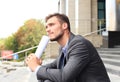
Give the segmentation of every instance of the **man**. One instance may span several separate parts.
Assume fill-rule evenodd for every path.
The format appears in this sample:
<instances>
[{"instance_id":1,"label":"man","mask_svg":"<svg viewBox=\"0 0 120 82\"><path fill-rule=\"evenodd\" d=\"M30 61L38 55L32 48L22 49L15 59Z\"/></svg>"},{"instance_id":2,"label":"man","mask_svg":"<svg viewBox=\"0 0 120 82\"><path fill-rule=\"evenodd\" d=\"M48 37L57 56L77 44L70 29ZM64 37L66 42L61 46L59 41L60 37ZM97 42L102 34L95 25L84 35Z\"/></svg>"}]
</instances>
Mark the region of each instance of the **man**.
<instances>
[{"instance_id":1,"label":"man","mask_svg":"<svg viewBox=\"0 0 120 82\"><path fill-rule=\"evenodd\" d=\"M70 25L69 20L67 16L63 14L55 13L56 14L52 14L46 17L46 30L51 41L57 41L60 45L61 47L59 51L59 55L57 59L53 62L47 65L43 66L41 65L42 60L37 59L35 55L34 54L30 54L26 60L26 62L28 66L32 71L36 72L37 79L41 81L39 82L110 82L110 81L103 63L98 54L96 50L92 44L87 40L81 36L79 35L74 35L70 30Z\"/></svg>"}]
</instances>

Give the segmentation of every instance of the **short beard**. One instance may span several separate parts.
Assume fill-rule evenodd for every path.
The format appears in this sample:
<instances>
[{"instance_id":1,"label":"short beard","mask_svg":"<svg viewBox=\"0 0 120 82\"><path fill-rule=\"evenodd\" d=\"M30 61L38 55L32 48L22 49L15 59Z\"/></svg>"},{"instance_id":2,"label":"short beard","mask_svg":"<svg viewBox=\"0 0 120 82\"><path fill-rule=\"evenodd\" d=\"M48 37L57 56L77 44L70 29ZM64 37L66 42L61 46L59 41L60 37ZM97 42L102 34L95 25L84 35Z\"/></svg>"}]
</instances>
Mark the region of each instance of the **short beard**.
<instances>
[{"instance_id":1,"label":"short beard","mask_svg":"<svg viewBox=\"0 0 120 82\"><path fill-rule=\"evenodd\" d=\"M63 36L63 32L62 32L54 38L52 39L49 40L51 41L57 41Z\"/></svg>"}]
</instances>

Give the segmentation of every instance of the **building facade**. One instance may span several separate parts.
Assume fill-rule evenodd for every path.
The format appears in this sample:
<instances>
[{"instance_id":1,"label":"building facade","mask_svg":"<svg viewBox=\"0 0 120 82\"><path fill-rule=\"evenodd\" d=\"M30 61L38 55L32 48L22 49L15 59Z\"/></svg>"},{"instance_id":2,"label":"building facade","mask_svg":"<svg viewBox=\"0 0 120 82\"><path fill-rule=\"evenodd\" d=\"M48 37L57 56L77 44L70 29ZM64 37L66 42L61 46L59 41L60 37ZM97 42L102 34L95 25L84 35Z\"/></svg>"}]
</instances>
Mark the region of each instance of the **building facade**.
<instances>
[{"instance_id":1,"label":"building facade","mask_svg":"<svg viewBox=\"0 0 120 82\"><path fill-rule=\"evenodd\" d=\"M112 48L113 47L119 47L120 49L120 35L119 37L120 33L120 0L106 0L106 28L108 32L108 47Z\"/></svg>"},{"instance_id":2,"label":"building facade","mask_svg":"<svg viewBox=\"0 0 120 82\"><path fill-rule=\"evenodd\" d=\"M73 33L82 35L90 41L92 42L95 47L100 47L111 48L117 46L115 45L119 46L120 44L120 10L120 0L59 0L58 3L58 11L65 14L69 17L71 25L71 30ZM47 56L52 57L56 57L58 54L58 50L59 46L56 42L52 43L54 42L50 43L47 49L46 49L48 53L46 53ZM53 51L55 52L52 52Z\"/></svg>"},{"instance_id":3,"label":"building facade","mask_svg":"<svg viewBox=\"0 0 120 82\"><path fill-rule=\"evenodd\" d=\"M100 34L102 33L100 32L96 32L99 30L103 28L105 28L105 23L104 25L105 21L105 0L59 0L59 12L62 13L66 14L69 18L71 23L71 30L73 33L82 35L89 39L96 47L101 47L102 43L102 38ZM102 15L100 14L98 13L102 13ZM89 34L86 36L84 35ZM96 41L97 40L99 41Z\"/></svg>"},{"instance_id":4,"label":"building facade","mask_svg":"<svg viewBox=\"0 0 120 82\"><path fill-rule=\"evenodd\" d=\"M59 12L62 13L66 14L69 18L71 23L71 29L73 33L82 35L89 39L96 47L100 47L104 46L105 47L109 47L109 44L112 44L108 42L110 41L108 41L110 37L108 38L109 34L108 36L110 29L114 28L113 29L117 28L118 29L113 31L118 31L120 29L120 25L119 25L120 20L118 19L117 18L118 16L119 18L120 12L120 0L59 0L58 6L59 8ZM107 11L111 9L112 9L112 7L114 11ZM115 18L117 19L114 18L115 21L113 23L113 17L117 17ZM107 27L109 23L110 27ZM112 12L113 13L108 13L108 12ZM109 15L110 17L108 17ZM117 13L119 14L116 14ZM111 15L113 16L110 16Z\"/></svg>"}]
</instances>

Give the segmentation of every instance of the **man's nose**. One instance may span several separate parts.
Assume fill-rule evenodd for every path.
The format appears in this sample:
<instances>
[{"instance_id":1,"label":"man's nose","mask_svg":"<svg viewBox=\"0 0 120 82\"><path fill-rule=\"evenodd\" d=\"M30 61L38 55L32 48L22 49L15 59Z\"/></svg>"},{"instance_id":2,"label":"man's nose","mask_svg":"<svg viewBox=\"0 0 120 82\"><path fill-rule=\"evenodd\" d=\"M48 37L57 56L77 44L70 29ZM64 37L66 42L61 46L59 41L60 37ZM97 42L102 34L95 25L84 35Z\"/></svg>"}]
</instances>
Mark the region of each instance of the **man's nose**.
<instances>
[{"instance_id":1,"label":"man's nose","mask_svg":"<svg viewBox=\"0 0 120 82\"><path fill-rule=\"evenodd\" d=\"M50 28L48 26L46 29L46 32L49 32L50 30Z\"/></svg>"}]
</instances>

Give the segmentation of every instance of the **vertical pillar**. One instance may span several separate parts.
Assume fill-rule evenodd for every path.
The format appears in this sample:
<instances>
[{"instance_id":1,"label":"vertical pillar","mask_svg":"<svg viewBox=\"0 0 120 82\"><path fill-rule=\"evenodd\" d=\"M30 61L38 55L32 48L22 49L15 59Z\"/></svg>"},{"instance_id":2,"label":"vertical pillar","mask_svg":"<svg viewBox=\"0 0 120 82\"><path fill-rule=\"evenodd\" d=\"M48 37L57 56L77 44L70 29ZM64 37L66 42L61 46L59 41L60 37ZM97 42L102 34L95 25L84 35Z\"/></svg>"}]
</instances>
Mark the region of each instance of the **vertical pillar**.
<instances>
[{"instance_id":1,"label":"vertical pillar","mask_svg":"<svg viewBox=\"0 0 120 82\"><path fill-rule=\"evenodd\" d=\"M76 21L75 16L75 1L77 0L66 0L66 13L68 16L70 20L71 26L71 30L73 33L77 33L75 31L75 19Z\"/></svg>"},{"instance_id":2,"label":"vertical pillar","mask_svg":"<svg viewBox=\"0 0 120 82\"><path fill-rule=\"evenodd\" d=\"M115 11L117 11L116 15L117 13L117 30L119 30L120 32L120 0L117 0L116 4L117 2L116 7L117 5L117 10Z\"/></svg>"},{"instance_id":3,"label":"vertical pillar","mask_svg":"<svg viewBox=\"0 0 120 82\"><path fill-rule=\"evenodd\" d=\"M78 34L78 28L79 26L78 25L79 21L78 23L79 17L78 11L79 9L79 0L75 0L75 20L76 18L75 23L75 33Z\"/></svg>"},{"instance_id":4,"label":"vertical pillar","mask_svg":"<svg viewBox=\"0 0 120 82\"><path fill-rule=\"evenodd\" d=\"M117 26L117 22L115 21L117 21L116 17L117 19L116 14L116 0L106 0L106 27L108 31L116 31Z\"/></svg>"},{"instance_id":5,"label":"vertical pillar","mask_svg":"<svg viewBox=\"0 0 120 82\"><path fill-rule=\"evenodd\" d=\"M79 0L78 4L79 2L79 7L78 14L79 16L78 23L79 21L78 26L79 26L78 29L79 34L83 35L91 32L91 9L92 11L91 6L91 0Z\"/></svg>"},{"instance_id":6,"label":"vertical pillar","mask_svg":"<svg viewBox=\"0 0 120 82\"><path fill-rule=\"evenodd\" d=\"M113 48L117 46L120 46L120 36L119 38L120 32L120 0L106 0L106 27L109 34L108 35L108 46L109 48Z\"/></svg>"},{"instance_id":7,"label":"vertical pillar","mask_svg":"<svg viewBox=\"0 0 120 82\"><path fill-rule=\"evenodd\" d=\"M60 13L62 13L66 14L66 0L60 0Z\"/></svg>"}]
</instances>

